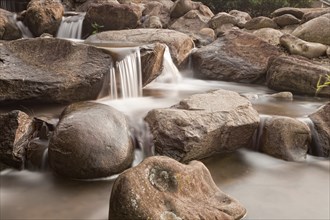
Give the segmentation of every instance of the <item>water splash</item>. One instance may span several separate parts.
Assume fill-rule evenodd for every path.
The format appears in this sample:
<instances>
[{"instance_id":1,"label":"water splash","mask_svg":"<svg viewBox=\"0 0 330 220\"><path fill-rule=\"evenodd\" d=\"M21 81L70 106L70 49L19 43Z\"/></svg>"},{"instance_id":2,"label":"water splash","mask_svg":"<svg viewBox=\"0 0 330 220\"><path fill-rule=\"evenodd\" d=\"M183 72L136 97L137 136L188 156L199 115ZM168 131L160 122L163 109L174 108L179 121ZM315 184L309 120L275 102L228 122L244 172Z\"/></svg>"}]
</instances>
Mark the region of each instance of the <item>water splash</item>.
<instances>
[{"instance_id":1,"label":"water splash","mask_svg":"<svg viewBox=\"0 0 330 220\"><path fill-rule=\"evenodd\" d=\"M62 19L61 24L58 30L57 35L56 37L61 38L68 38L81 39L82 31L83 19L84 21L85 15L87 13L74 13L73 15L69 16L63 16Z\"/></svg>"}]
</instances>

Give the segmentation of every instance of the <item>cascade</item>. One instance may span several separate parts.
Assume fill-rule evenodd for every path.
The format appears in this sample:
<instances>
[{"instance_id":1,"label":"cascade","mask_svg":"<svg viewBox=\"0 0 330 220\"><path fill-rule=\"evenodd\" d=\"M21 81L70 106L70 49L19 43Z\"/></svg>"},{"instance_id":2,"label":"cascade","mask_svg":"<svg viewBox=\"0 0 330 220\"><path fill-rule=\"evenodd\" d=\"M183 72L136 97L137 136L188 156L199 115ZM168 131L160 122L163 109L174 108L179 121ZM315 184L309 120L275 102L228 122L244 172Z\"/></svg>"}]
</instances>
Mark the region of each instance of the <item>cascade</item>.
<instances>
[{"instance_id":1,"label":"cascade","mask_svg":"<svg viewBox=\"0 0 330 220\"><path fill-rule=\"evenodd\" d=\"M69 16L63 16L62 19L60 26L58 30L57 35L56 37L61 38L68 38L81 39L82 29L83 21L86 13L77 13L75 12L73 13L68 12L65 14Z\"/></svg>"},{"instance_id":2,"label":"cascade","mask_svg":"<svg viewBox=\"0 0 330 220\"><path fill-rule=\"evenodd\" d=\"M27 26L25 26L25 25L22 21L18 20L17 19L17 13L16 15L15 13L14 18L16 22L17 27L18 27L22 34L22 37L25 38L31 38L35 37L33 35Z\"/></svg>"},{"instance_id":3,"label":"cascade","mask_svg":"<svg viewBox=\"0 0 330 220\"><path fill-rule=\"evenodd\" d=\"M27 0L0 0L0 8L7 10L7 11L18 12L25 10L29 1Z\"/></svg>"}]
</instances>

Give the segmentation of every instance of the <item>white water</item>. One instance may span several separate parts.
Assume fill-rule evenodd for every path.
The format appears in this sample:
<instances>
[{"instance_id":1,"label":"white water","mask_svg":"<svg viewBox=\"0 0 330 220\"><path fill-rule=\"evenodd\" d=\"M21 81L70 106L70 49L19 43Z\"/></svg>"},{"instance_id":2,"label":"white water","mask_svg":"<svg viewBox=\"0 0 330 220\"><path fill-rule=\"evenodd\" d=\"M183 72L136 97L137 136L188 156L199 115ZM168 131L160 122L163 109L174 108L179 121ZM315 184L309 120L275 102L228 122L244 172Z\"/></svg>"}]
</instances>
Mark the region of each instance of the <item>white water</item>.
<instances>
[{"instance_id":1,"label":"white water","mask_svg":"<svg viewBox=\"0 0 330 220\"><path fill-rule=\"evenodd\" d=\"M35 37L33 35L27 26L26 27L22 21L17 21L16 24L20 30L22 34L22 37L25 38L31 38Z\"/></svg>"},{"instance_id":2,"label":"white water","mask_svg":"<svg viewBox=\"0 0 330 220\"><path fill-rule=\"evenodd\" d=\"M61 38L68 38L81 39L82 32L82 28L83 22L85 15L85 13L80 13L70 16L63 16L62 19L60 26L58 30L57 35L56 37Z\"/></svg>"}]
</instances>

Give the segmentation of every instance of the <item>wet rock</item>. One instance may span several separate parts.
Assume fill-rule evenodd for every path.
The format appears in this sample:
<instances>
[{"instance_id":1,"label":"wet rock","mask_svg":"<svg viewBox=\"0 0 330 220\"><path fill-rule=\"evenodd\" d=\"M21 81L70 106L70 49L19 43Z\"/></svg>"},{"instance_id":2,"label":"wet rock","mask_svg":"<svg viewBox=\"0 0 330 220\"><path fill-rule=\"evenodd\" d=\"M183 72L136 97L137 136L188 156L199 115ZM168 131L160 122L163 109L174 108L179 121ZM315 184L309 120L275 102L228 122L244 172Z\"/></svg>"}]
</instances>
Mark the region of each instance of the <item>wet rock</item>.
<instances>
[{"instance_id":1,"label":"wet rock","mask_svg":"<svg viewBox=\"0 0 330 220\"><path fill-rule=\"evenodd\" d=\"M306 9L301 8L285 7L284 8L280 8L274 11L271 15L272 17L276 17L287 14L290 14L294 16L299 19L301 19L306 11Z\"/></svg>"},{"instance_id":2,"label":"wet rock","mask_svg":"<svg viewBox=\"0 0 330 220\"><path fill-rule=\"evenodd\" d=\"M276 29L270 28L263 28L254 31L253 34L258 37L272 45L277 46L280 44L280 38L283 34L282 32Z\"/></svg>"},{"instance_id":3,"label":"wet rock","mask_svg":"<svg viewBox=\"0 0 330 220\"><path fill-rule=\"evenodd\" d=\"M287 49L290 53L290 54L299 55L309 58L316 58L326 54L326 51L328 47L324 45L319 43L307 42L300 39L294 36L289 34L284 34L286 35L281 36L280 41L281 45Z\"/></svg>"},{"instance_id":4,"label":"wet rock","mask_svg":"<svg viewBox=\"0 0 330 220\"><path fill-rule=\"evenodd\" d=\"M290 92L278 92L280 93L275 93L268 96L270 97L281 100L284 100L293 101L293 94Z\"/></svg>"},{"instance_id":5,"label":"wet rock","mask_svg":"<svg viewBox=\"0 0 330 220\"><path fill-rule=\"evenodd\" d=\"M305 158L307 153L308 147L311 141L311 133L309 127L305 123L293 118L276 116L276 117L269 118L265 119L264 126L262 132L260 143L260 151L275 157L286 160L291 161L298 161Z\"/></svg>"},{"instance_id":6,"label":"wet rock","mask_svg":"<svg viewBox=\"0 0 330 220\"><path fill-rule=\"evenodd\" d=\"M224 12L221 12L212 17L208 24L210 28L214 29L215 30L226 24L228 24L237 25L239 21L235 16L229 14Z\"/></svg>"},{"instance_id":7,"label":"wet rock","mask_svg":"<svg viewBox=\"0 0 330 220\"><path fill-rule=\"evenodd\" d=\"M251 83L264 80L263 79L267 70L268 59L273 56L277 56L281 53L278 48L267 43L252 34L236 30L228 31L224 36L220 37L212 43L199 49L192 54L192 60L194 71L194 75L199 78L241 82L247 82Z\"/></svg>"},{"instance_id":8,"label":"wet rock","mask_svg":"<svg viewBox=\"0 0 330 220\"><path fill-rule=\"evenodd\" d=\"M7 42L0 46L0 55L1 59L0 66L0 103L21 102L65 103L83 100L95 99L99 93L105 76L109 71L109 66L113 64L111 56L100 49L82 44L76 44L65 40L50 38L34 38Z\"/></svg>"},{"instance_id":9,"label":"wet rock","mask_svg":"<svg viewBox=\"0 0 330 220\"><path fill-rule=\"evenodd\" d=\"M309 42L313 42L330 45L330 27L329 29L330 18L324 17L321 16L311 20L301 25L295 29L291 34L301 39Z\"/></svg>"},{"instance_id":10,"label":"wet rock","mask_svg":"<svg viewBox=\"0 0 330 220\"><path fill-rule=\"evenodd\" d=\"M134 29L130 30L110 31L99 33L89 37L86 41L88 42L99 41L110 41L125 42L125 43L129 42L145 44L158 42L166 44L170 48L170 52L173 60L175 64L179 66L185 63L186 60L194 46L193 40L187 35L177 31L165 29Z\"/></svg>"},{"instance_id":11,"label":"wet rock","mask_svg":"<svg viewBox=\"0 0 330 220\"><path fill-rule=\"evenodd\" d=\"M48 33L55 36L59 27L61 23L62 17L64 13L64 7L60 2L51 0L46 0L42 1L38 0L31 0L27 7L27 10L24 17L24 22L29 28L33 35L37 37L44 33Z\"/></svg>"},{"instance_id":12,"label":"wet rock","mask_svg":"<svg viewBox=\"0 0 330 220\"><path fill-rule=\"evenodd\" d=\"M317 156L330 157L330 103L328 103L322 107L317 111L309 116L309 117L312 121L314 124L315 129L317 133L317 141L316 145L317 149Z\"/></svg>"},{"instance_id":13,"label":"wet rock","mask_svg":"<svg viewBox=\"0 0 330 220\"><path fill-rule=\"evenodd\" d=\"M13 40L18 39L22 37L22 34L18 27L17 28L16 22L14 18L14 14L8 11L4 10L0 8L0 40Z\"/></svg>"},{"instance_id":14,"label":"wet rock","mask_svg":"<svg viewBox=\"0 0 330 220\"><path fill-rule=\"evenodd\" d=\"M89 102L82 102L69 105L62 113L59 122L49 143L49 161L52 168L56 173L67 177L79 179L84 179L106 177L121 172L130 166L134 157L134 148L132 140L130 136L128 124L124 115L120 112L111 107L101 104Z\"/></svg>"},{"instance_id":15,"label":"wet rock","mask_svg":"<svg viewBox=\"0 0 330 220\"><path fill-rule=\"evenodd\" d=\"M220 191L212 179L209 171L201 162L193 161L186 165L180 163L170 158L159 156L153 156L145 159L141 164L122 173L116 180L113 186L110 201L109 219L113 220L132 219L174 219L178 220L183 219L240 219L246 214L246 209L236 200Z\"/></svg>"},{"instance_id":16,"label":"wet rock","mask_svg":"<svg viewBox=\"0 0 330 220\"><path fill-rule=\"evenodd\" d=\"M160 75L163 69L163 61L166 45L160 43L156 43L154 44L141 46L140 49L141 56L142 76L142 85L145 86L152 81L159 75Z\"/></svg>"},{"instance_id":17,"label":"wet rock","mask_svg":"<svg viewBox=\"0 0 330 220\"><path fill-rule=\"evenodd\" d=\"M168 156L180 161L186 162L191 160L204 158L219 152L228 152L247 145L258 125L259 119L258 113L253 109L250 102L245 98L234 92L223 90L218 90L208 93L195 95L183 100L177 105L170 107L172 108L157 109L150 111L145 118L150 127L153 137L155 149L158 154Z\"/></svg>"},{"instance_id":18,"label":"wet rock","mask_svg":"<svg viewBox=\"0 0 330 220\"><path fill-rule=\"evenodd\" d=\"M270 28L277 29L278 27L278 25L271 19L267 17L261 16L257 17L256 17L245 23L244 28L250 30L254 30L264 28Z\"/></svg>"},{"instance_id":19,"label":"wet rock","mask_svg":"<svg viewBox=\"0 0 330 220\"><path fill-rule=\"evenodd\" d=\"M23 112L16 110L7 113L1 114L0 115L0 162L17 169L23 169L25 161L26 155L26 149L29 141L34 132L33 119Z\"/></svg>"},{"instance_id":20,"label":"wet rock","mask_svg":"<svg viewBox=\"0 0 330 220\"><path fill-rule=\"evenodd\" d=\"M270 61L270 66L267 72L267 84L269 88L279 91L289 91L295 94L299 94L310 95L314 96L316 92L316 86L318 81L321 76L324 76L329 73L330 69L317 63L304 59L297 57L281 56ZM319 96L329 97L330 93L330 86L320 91Z\"/></svg>"},{"instance_id":21,"label":"wet rock","mask_svg":"<svg viewBox=\"0 0 330 220\"><path fill-rule=\"evenodd\" d=\"M99 31L117 30L128 29L132 29L137 27L139 23L138 23L143 13L134 5L128 5L112 3L108 3L104 4L93 5L89 7L86 13L85 18L83 24L82 36L87 36L97 31L92 27L96 25L99 26Z\"/></svg>"},{"instance_id":22,"label":"wet rock","mask_svg":"<svg viewBox=\"0 0 330 220\"><path fill-rule=\"evenodd\" d=\"M299 22L301 21L294 16L290 14L286 14L273 18L273 20L278 26L283 27L289 25L293 25L301 23Z\"/></svg>"},{"instance_id":23,"label":"wet rock","mask_svg":"<svg viewBox=\"0 0 330 220\"><path fill-rule=\"evenodd\" d=\"M238 27L243 28L246 22L250 21L252 19L250 15L246 12L244 12L236 10L231 10L228 14L233 16L238 20L237 25Z\"/></svg>"}]
</instances>

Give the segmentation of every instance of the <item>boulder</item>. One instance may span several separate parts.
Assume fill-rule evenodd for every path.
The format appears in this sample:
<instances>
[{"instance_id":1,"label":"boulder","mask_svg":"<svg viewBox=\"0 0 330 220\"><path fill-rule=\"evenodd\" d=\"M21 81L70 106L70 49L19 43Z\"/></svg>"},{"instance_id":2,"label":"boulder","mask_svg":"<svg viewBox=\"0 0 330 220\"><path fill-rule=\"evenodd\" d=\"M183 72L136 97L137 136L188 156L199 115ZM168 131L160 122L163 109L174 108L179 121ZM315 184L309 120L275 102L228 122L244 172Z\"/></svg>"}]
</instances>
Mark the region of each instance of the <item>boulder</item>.
<instances>
[{"instance_id":1,"label":"boulder","mask_svg":"<svg viewBox=\"0 0 330 220\"><path fill-rule=\"evenodd\" d=\"M131 165L134 157L134 147L132 139L130 135L128 122L122 113L109 106L97 103L87 102L81 102L70 105L62 112L59 122L56 127L53 135L50 140L49 147L49 162L53 170L59 174L67 177L79 179L85 179L106 177L123 171Z\"/></svg>"},{"instance_id":2,"label":"boulder","mask_svg":"<svg viewBox=\"0 0 330 220\"><path fill-rule=\"evenodd\" d=\"M286 35L281 36L280 41L281 45L287 49L290 53L290 54L299 55L309 58L316 58L326 54L326 51L328 47L324 45L319 43L307 42L300 39L294 36L289 34L284 34Z\"/></svg>"},{"instance_id":3,"label":"boulder","mask_svg":"<svg viewBox=\"0 0 330 220\"><path fill-rule=\"evenodd\" d=\"M282 32L276 29L270 28L263 28L261 29L260 29L253 31L253 34L263 40L272 45L277 46L280 44L280 39L283 34Z\"/></svg>"},{"instance_id":4,"label":"boulder","mask_svg":"<svg viewBox=\"0 0 330 220\"><path fill-rule=\"evenodd\" d=\"M209 27L215 30L226 24L228 24L237 25L239 21L235 16L229 14L224 12L220 12L211 18L211 19L208 23Z\"/></svg>"},{"instance_id":5,"label":"boulder","mask_svg":"<svg viewBox=\"0 0 330 220\"><path fill-rule=\"evenodd\" d=\"M24 18L24 22L31 31L33 35L37 37L44 33L48 33L55 36L59 27L61 23L64 12L64 7L60 2L51 0L46 0L42 1L38 0L32 0L28 5Z\"/></svg>"},{"instance_id":6,"label":"boulder","mask_svg":"<svg viewBox=\"0 0 330 220\"><path fill-rule=\"evenodd\" d=\"M267 83L268 87L277 91L289 91L295 94L299 94L308 95L314 96L316 92L316 86L320 77L325 75L329 73L330 68L308 60L302 58L290 56L280 56L270 61L269 68L267 72ZM330 93L330 86L321 90L318 94L320 96L329 97Z\"/></svg>"},{"instance_id":7,"label":"boulder","mask_svg":"<svg viewBox=\"0 0 330 220\"><path fill-rule=\"evenodd\" d=\"M145 28L155 28L162 29L163 25L160 18L156 16L148 16L144 21L142 25L144 29Z\"/></svg>"},{"instance_id":8,"label":"boulder","mask_svg":"<svg viewBox=\"0 0 330 220\"><path fill-rule=\"evenodd\" d=\"M254 30L264 28L269 28L278 29L278 25L271 19L267 17L261 16L257 17L256 17L245 23L244 28L250 30Z\"/></svg>"},{"instance_id":9,"label":"boulder","mask_svg":"<svg viewBox=\"0 0 330 220\"><path fill-rule=\"evenodd\" d=\"M276 17L287 14L290 14L294 16L298 19L301 19L306 11L308 9L302 8L286 7L282 8L280 8L274 11L271 15L272 17Z\"/></svg>"},{"instance_id":10,"label":"boulder","mask_svg":"<svg viewBox=\"0 0 330 220\"><path fill-rule=\"evenodd\" d=\"M326 52L327 55L330 59L330 48L329 46Z\"/></svg>"},{"instance_id":11,"label":"boulder","mask_svg":"<svg viewBox=\"0 0 330 220\"><path fill-rule=\"evenodd\" d=\"M285 26L299 24L300 22L300 20L294 16L290 14L283 14L283 15L273 18L273 20L278 26L283 27Z\"/></svg>"},{"instance_id":12,"label":"boulder","mask_svg":"<svg viewBox=\"0 0 330 220\"><path fill-rule=\"evenodd\" d=\"M262 130L260 143L259 150L269 155L282 159L290 161L298 161L306 158L307 153L311 140L311 132L308 126L303 122L293 118L278 116L273 116L275 117L266 118Z\"/></svg>"},{"instance_id":13,"label":"boulder","mask_svg":"<svg viewBox=\"0 0 330 220\"><path fill-rule=\"evenodd\" d=\"M170 13L170 17L174 19L182 16L191 10L196 9L196 4L190 0L177 0L172 7Z\"/></svg>"},{"instance_id":14,"label":"boulder","mask_svg":"<svg viewBox=\"0 0 330 220\"><path fill-rule=\"evenodd\" d=\"M304 15L301 20L301 23L304 23L318 17L322 16L326 15L324 16L329 16L330 10L330 8L317 8L319 9L309 11L304 13Z\"/></svg>"},{"instance_id":15,"label":"boulder","mask_svg":"<svg viewBox=\"0 0 330 220\"><path fill-rule=\"evenodd\" d=\"M104 51L84 44L77 44L66 40L51 38L35 38L33 39L25 39L7 42L0 44L0 55L1 59L0 66L0 104L19 102L58 103L66 103L97 98L103 83L103 79L109 72L109 68L112 64L112 57Z\"/></svg>"},{"instance_id":16,"label":"boulder","mask_svg":"<svg viewBox=\"0 0 330 220\"><path fill-rule=\"evenodd\" d=\"M330 23L330 18L324 17L326 16L322 16L311 20L301 25L295 29L291 34L303 40L310 42L314 42L323 44L330 45L330 28L328 28Z\"/></svg>"},{"instance_id":17,"label":"boulder","mask_svg":"<svg viewBox=\"0 0 330 220\"><path fill-rule=\"evenodd\" d=\"M113 220L132 219L171 219L175 220L186 219L216 219L229 220L240 219L246 214L246 209L236 200L222 192L215 184L207 168L200 161L193 161L186 165L169 158L160 156L148 157L139 165L126 171L119 176L114 183L111 194L110 203L109 219Z\"/></svg>"},{"instance_id":18,"label":"boulder","mask_svg":"<svg viewBox=\"0 0 330 220\"><path fill-rule=\"evenodd\" d=\"M269 44L252 34L236 30L233 30L226 33L225 35L220 37L212 43L199 49L192 54L192 60L194 71L194 76L203 79L220 80L251 83L264 80L265 75L269 58L273 56L277 56L281 54L278 48Z\"/></svg>"},{"instance_id":19,"label":"boulder","mask_svg":"<svg viewBox=\"0 0 330 220\"><path fill-rule=\"evenodd\" d=\"M317 142L314 144L318 145L314 147L316 147L316 152L312 152L312 154L317 154L317 156L330 157L330 104L329 102L323 106L314 113L312 113L309 117L312 121L313 122L316 133L317 138L315 138Z\"/></svg>"},{"instance_id":20,"label":"boulder","mask_svg":"<svg viewBox=\"0 0 330 220\"><path fill-rule=\"evenodd\" d=\"M160 3L162 2L152 1L150 1L145 4L145 8L142 13L143 17L141 18L145 18L147 19L155 16L159 18L162 24L162 27L167 27L169 22L170 22L170 7L165 4ZM152 26L144 25L144 27L147 27L152 28Z\"/></svg>"},{"instance_id":21,"label":"boulder","mask_svg":"<svg viewBox=\"0 0 330 220\"><path fill-rule=\"evenodd\" d=\"M23 112L16 110L6 113L0 114L0 162L17 169L23 169L25 164L26 153L26 149L30 139L33 134L34 130L33 119L29 116Z\"/></svg>"},{"instance_id":22,"label":"boulder","mask_svg":"<svg viewBox=\"0 0 330 220\"><path fill-rule=\"evenodd\" d=\"M0 40L13 40L18 39L22 37L22 33L21 32L16 24L15 17L14 19L14 14L8 11L4 10L0 8Z\"/></svg>"},{"instance_id":23,"label":"boulder","mask_svg":"<svg viewBox=\"0 0 330 220\"><path fill-rule=\"evenodd\" d=\"M191 97L183 100L178 104L169 108L151 110L145 118L150 127L151 132L153 135L154 146L157 153L171 157L179 161L184 162L204 158L216 153L221 153L235 150L248 144L252 137L254 132L258 126L259 120L259 115L252 107L251 103L245 98L241 97L238 93L224 90L219 90L208 93L192 95Z\"/></svg>"},{"instance_id":24,"label":"boulder","mask_svg":"<svg viewBox=\"0 0 330 220\"><path fill-rule=\"evenodd\" d=\"M116 0L88 0L84 2L79 4L79 3L77 4L76 2L77 8L76 6L76 11L81 12L87 12L90 7L94 5L100 5L110 3L117 4L121 4Z\"/></svg>"},{"instance_id":25,"label":"boulder","mask_svg":"<svg viewBox=\"0 0 330 220\"><path fill-rule=\"evenodd\" d=\"M126 29L132 29L136 28L139 24L140 19L142 15L142 13L139 8L134 5L128 5L112 3L103 4L93 5L89 7L86 13L85 18L83 23L82 36L88 36L96 31L95 28L96 24L99 27L97 31L119 30Z\"/></svg>"},{"instance_id":26,"label":"boulder","mask_svg":"<svg viewBox=\"0 0 330 220\"><path fill-rule=\"evenodd\" d=\"M193 40L187 35L177 31L165 29L133 29L131 30L109 31L96 34L91 36L86 40L87 42L100 41L114 41L121 42L125 43L130 42L142 44L146 44L158 42L166 44L169 47L172 58L175 64L179 66L184 64L194 46Z\"/></svg>"},{"instance_id":27,"label":"boulder","mask_svg":"<svg viewBox=\"0 0 330 220\"><path fill-rule=\"evenodd\" d=\"M231 10L229 13L229 15L231 15L235 17L238 21L237 26L241 28L243 28L246 22L250 21L252 19L250 15L246 12L244 12L236 10Z\"/></svg>"},{"instance_id":28,"label":"boulder","mask_svg":"<svg viewBox=\"0 0 330 220\"><path fill-rule=\"evenodd\" d=\"M152 44L141 46L140 49L141 58L142 76L142 86L144 87L160 75L163 69L163 62L164 54L166 46L165 44L157 43L153 44Z\"/></svg>"}]
</instances>

